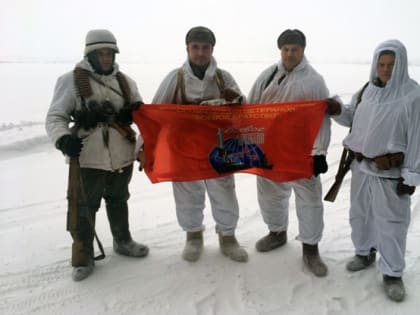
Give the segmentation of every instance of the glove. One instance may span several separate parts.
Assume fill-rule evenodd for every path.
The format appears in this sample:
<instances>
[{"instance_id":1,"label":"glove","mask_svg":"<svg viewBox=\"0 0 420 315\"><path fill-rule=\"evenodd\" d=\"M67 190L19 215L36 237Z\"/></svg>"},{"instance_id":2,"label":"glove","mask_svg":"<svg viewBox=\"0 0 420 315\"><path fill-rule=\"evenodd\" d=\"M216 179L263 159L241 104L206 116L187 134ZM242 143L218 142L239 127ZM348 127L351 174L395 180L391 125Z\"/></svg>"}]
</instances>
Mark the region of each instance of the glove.
<instances>
[{"instance_id":1,"label":"glove","mask_svg":"<svg viewBox=\"0 0 420 315\"><path fill-rule=\"evenodd\" d=\"M143 102L139 101L136 102L131 104L130 103L130 107L132 110L133 111L137 110L140 106L144 104Z\"/></svg>"},{"instance_id":2,"label":"glove","mask_svg":"<svg viewBox=\"0 0 420 315\"><path fill-rule=\"evenodd\" d=\"M81 139L74 135L63 135L57 142L57 146L63 153L64 154L72 158L76 158L79 157L81 150L83 146L82 139Z\"/></svg>"},{"instance_id":3,"label":"glove","mask_svg":"<svg viewBox=\"0 0 420 315\"><path fill-rule=\"evenodd\" d=\"M341 112L341 106L339 102L332 98L328 98L327 100L326 98L327 107L327 111L326 109L327 114L332 115L339 115Z\"/></svg>"},{"instance_id":4,"label":"glove","mask_svg":"<svg viewBox=\"0 0 420 315\"><path fill-rule=\"evenodd\" d=\"M138 102L130 104L127 106L123 106L118 113L116 119L117 122L119 122L123 124L129 125L134 122L133 121L132 112L138 109L143 103L141 102Z\"/></svg>"},{"instance_id":5,"label":"glove","mask_svg":"<svg viewBox=\"0 0 420 315\"><path fill-rule=\"evenodd\" d=\"M327 164L325 155L314 155L313 158L313 165L314 175L315 177L319 175L321 173L326 173L328 170L328 164Z\"/></svg>"},{"instance_id":6,"label":"glove","mask_svg":"<svg viewBox=\"0 0 420 315\"><path fill-rule=\"evenodd\" d=\"M416 187L414 186L409 186L403 183L404 179L400 177L397 186L397 193L398 195L402 195L407 194L411 196L415 191Z\"/></svg>"},{"instance_id":7,"label":"glove","mask_svg":"<svg viewBox=\"0 0 420 315\"><path fill-rule=\"evenodd\" d=\"M129 125L133 122L132 113L131 109L127 107L122 107L124 108L121 108L116 117L116 121L125 125Z\"/></svg>"},{"instance_id":8,"label":"glove","mask_svg":"<svg viewBox=\"0 0 420 315\"><path fill-rule=\"evenodd\" d=\"M228 102L239 101L239 105L242 101L242 98L240 94L232 89L227 88L222 91L222 98L223 98Z\"/></svg>"}]
</instances>

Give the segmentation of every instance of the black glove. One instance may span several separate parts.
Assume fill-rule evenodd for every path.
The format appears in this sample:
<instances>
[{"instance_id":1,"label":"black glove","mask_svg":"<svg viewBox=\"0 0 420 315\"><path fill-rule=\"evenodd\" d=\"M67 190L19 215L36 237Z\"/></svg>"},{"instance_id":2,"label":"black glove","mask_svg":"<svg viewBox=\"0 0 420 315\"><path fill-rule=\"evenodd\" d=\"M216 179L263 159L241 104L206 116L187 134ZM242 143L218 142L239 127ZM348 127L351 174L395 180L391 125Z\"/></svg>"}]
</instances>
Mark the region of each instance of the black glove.
<instances>
[{"instance_id":1,"label":"black glove","mask_svg":"<svg viewBox=\"0 0 420 315\"><path fill-rule=\"evenodd\" d=\"M416 187L414 186L409 186L403 183L404 178L399 178L399 180L397 186L397 193L398 195L402 195L407 194L411 196L415 191Z\"/></svg>"},{"instance_id":2,"label":"black glove","mask_svg":"<svg viewBox=\"0 0 420 315\"><path fill-rule=\"evenodd\" d=\"M327 100L326 98L327 108L326 112L330 115L339 115L341 112L341 107L340 103L336 101L336 100L332 98L328 98Z\"/></svg>"},{"instance_id":3,"label":"black glove","mask_svg":"<svg viewBox=\"0 0 420 315\"><path fill-rule=\"evenodd\" d=\"M143 103L141 102L137 102L127 105L123 106L118 113L116 119L116 121L121 123L129 125L134 122L133 121L132 112L138 109Z\"/></svg>"},{"instance_id":4,"label":"black glove","mask_svg":"<svg viewBox=\"0 0 420 315\"><path fill-rule=\"evenodd\" d=\"M143 102L139 101L131 104L130 103L130 107L132 110L133 111L137 110L140 106L144 104Z\"/></svg>"},{"instance_id":5,"label":"black glove","mask_svg":"<svg viewBox=\"0 0 420 315\"><path fill-rule=\"evenodd\" d=\"M81 150L83 146L82 139L81 139L74 135L63 135L57 142L57 146L64 154L69 156L70 157L79 157Z\"/></svg>"},{"instance_id":6,"label":"black glove","mask_svg":"<svg viewBox=\"0 0 420 315\"><path fill-rule=\"evenodd\" d=\"M314 176L317 176L322 173L326 173L328 170L328 164L327 164L325 155L314 155L313 158L313 164Z\"/></svg>"},{"instance_id":7,"label":"black glove","mask_svg":"<svg viewBox=\"0 0 420 315\"><path fill-rule=\"evenodd\" d=\"M229 88L227 88L222 91L221 96L223 98L227 101L225 102L234 102L232 101L239 102L236 104L241 104L242 102L242 96L237 92Z\"/></svg>"}]
</instances>

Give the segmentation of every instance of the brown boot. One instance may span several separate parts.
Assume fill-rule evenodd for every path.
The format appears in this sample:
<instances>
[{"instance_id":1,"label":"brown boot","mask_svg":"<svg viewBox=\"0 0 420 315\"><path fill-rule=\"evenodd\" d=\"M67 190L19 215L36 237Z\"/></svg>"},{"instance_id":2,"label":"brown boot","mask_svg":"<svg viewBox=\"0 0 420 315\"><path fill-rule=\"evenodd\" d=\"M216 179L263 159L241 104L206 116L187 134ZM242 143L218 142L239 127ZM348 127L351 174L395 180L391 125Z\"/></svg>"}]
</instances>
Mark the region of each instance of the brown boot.
<instances>
[{"instance_id":1,"label":"brown boot","mask_svg":"<svg viewBox=\"0 0 420 315\"><path fill-rule=\"evenodd\" d=\"M198 260L200 258L203 248L203 234L202 230L197 232L187 232L186 241L184 249L182 255L183 259L190 262L194 262Z\"/></svg>"},{"instance_id":2,"label":"brown boot","mask_svg":"<svg viewBox=\"0 0 420 315\"><path fill-rule=\"evenodd\" d=\"M224 235L219 234L219 243L221 252L226 256L228 256L231 260L239 262L247 262L248 258L248 255L244 248L241 247L238 242L235 236L233 235L228 235L222 236Z\"/></svg>"},{"instance_id":3,"label":"brown boot","mask_svg":"<svg viewBox=\"0 0 420 315\"><path fill-rule=\"evenodd\" d=\"M370 253L367 255L356 255L347 263L346 268L349 271L354 272L362 270L367 268L373 264L375 262L376 258L376 251L375 249L371 249Z\"/></svg>"},{"instance_id":4,"label":"brown boot","mask_svg":"<svg viewBox=\"0 0 420 315\"><path fill-rule=\"evenodd\" d=\"M256 242L255 246L258 252L265 252L273 250L286 244L287 240L287 233L286 231L274 232L270 231L268 235L265 236Z\"/></svg>"},{"instance_id":5,"label":"brown boot","mask_svg":"<svg viewBox=\"0 0 420 315\"><path fill-rule=\"evenodd\" d=\"M404 284L401 277L395 277L391 276L383 275L383 284L387 297L394 301L399 302L403 301L405 297L405 291Z\"/></svg>"},{"instance_id":6,"label":"brown boot","mask_svg":"<svg viewBox=\"0 0 420 315\"><path fill-rule=\"evenodd\" d=\"M326 265L322 260L319 254L318 245L319 244L311 245L303 243L303 261L304 263L312 273L319 277L324 277L328 274L328 269Z\"/></svg>"}]
</instances>

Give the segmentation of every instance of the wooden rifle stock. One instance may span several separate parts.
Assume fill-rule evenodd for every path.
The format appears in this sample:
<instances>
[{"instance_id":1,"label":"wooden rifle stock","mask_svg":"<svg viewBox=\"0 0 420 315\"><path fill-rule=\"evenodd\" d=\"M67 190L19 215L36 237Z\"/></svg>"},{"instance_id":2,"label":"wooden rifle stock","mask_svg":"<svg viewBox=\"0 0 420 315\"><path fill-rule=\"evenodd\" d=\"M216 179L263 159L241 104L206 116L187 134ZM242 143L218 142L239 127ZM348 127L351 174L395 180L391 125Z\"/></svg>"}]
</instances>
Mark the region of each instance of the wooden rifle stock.
<instances>
[{"instance_id":1,"label":"wooden rifle stock","mask_svg":"<svg viewBox=\"0 0 420 315\"><path fill-rule=\"evenodd\" d=\"M82 198L86 199L85 193L83 187L81 180L80 167L79 163L78 158L72 157L70 158L69 167L68 185L67 196L68 201L67 224L67 231L69 231L75 243L81 243L77 236L79 218L78 195L81 191ZM97 235L92 218L89 213L85 214L90 225L93 231L94 235L101 253L101 254L95 257L94 256L94 260L100 260L105 258L105 253L102 245ZM80 184L82 187L78 188Z\"/></svg>"},{"instance_id":2,"label":"wooden rifle stock","mask_svg":"<svg viewBox=\"0 0 420 315\"><path fill-rule=\"evenodd\" d=\"M345 148L344 147L340 161L339 167L335 178L335 181L325 196L324 199L326 201L334 202L338 193L345 176L347 174L354 159L354 153Z\"/></svg>"},{"instance_id":3,"label":"wooden rifle stock","mask_svg":"<svg viewBox=\"0 0 420 315\"><path fill-rule=\"evenodd\" d=\"M67 220L67 230L74 236L77 229L78 217L78 183L80 175L80 167L77 158L70 158L69 167L68 183L67 196L68 203Z\"/></svg>"}]
</instances>

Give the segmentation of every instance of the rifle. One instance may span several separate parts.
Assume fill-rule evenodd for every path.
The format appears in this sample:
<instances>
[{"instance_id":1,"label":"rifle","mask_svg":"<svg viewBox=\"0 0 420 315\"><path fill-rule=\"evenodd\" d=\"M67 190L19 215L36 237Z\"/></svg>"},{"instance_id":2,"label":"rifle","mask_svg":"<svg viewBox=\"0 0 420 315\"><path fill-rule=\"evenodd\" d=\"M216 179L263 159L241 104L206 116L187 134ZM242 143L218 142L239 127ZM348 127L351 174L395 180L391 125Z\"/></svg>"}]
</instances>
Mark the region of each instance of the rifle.
<instances>
[{"instance_id":1,"label":"rifle","mask_svg":"<svg viewBox=\"0 0 420 315\"><path fill-rule=\"evenodd\" d=\"M79 215L78 199L78 195L80 191L83 201L86 201L86 197L80 173L80 166L78 158L70 157L69 168L68 184L67 197L68 201L67 224L67 231L69 231L75 243L79 243L75 246L83 246L77 236L78 225L80 214ZM101 252L100 256L94 257L94 260L100 260L105 258L105 253L102 245L96 233L94 225L93 220L88 209L86 209L85 213L83 213L88 221L94 233L94 236Z\"/></svg>"}]
</instances>

